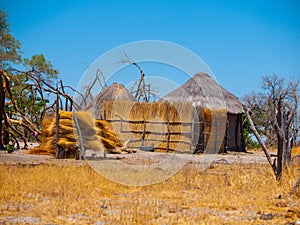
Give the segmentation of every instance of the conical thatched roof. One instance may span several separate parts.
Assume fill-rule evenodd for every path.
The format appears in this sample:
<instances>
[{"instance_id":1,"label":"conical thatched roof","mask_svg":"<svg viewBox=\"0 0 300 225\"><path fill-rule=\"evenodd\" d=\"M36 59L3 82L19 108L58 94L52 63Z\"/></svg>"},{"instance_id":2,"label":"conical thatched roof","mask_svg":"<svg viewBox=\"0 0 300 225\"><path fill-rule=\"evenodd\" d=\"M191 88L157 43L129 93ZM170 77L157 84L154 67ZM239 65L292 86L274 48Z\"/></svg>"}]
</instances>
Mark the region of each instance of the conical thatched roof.
<instances>
[{"instance_id":1,"label":"conical thatched roof","mask_svg":"<svg viewBox=\"0 0 300 225\"><path fill-rule=\"evenodd\" d=\"M159 101L178 102L192 102L194 107L208 108L213 109L227 108L229 113L238 114L243 113L243 109L242 104L237 97L222 87L213 79L206 73L200 72L195 75L180 87L171 92Z\"/></svg>"},{"instance_id":2,"label":"conical thatched roof","mask_svg":"<svg viewBox=\"0 0 300 225\"><path fill-rule=\"evenodd\" d=\"M113 83L108 87L103 90L96 98L96 104L98 104L102 102L102 101L121 100L132 101L136 101L135 97L121 84L119 83Z\"/></svg>"},{"instance_id":3,"label":"conical thatched roof","mask_svg":"<svg viewBox=\"0 0 300 225\"><path fill-rule=\"evenodd\" d=\"M135 98L122 84L118 83L114 83L107 87L101 92L98 95L93 101L91 105L87 108L96 118L100 118L102 107L103 100L104 101L113 101L120 100L131 101L135 102L136 100Z\"/></svg>"}]
</instances>

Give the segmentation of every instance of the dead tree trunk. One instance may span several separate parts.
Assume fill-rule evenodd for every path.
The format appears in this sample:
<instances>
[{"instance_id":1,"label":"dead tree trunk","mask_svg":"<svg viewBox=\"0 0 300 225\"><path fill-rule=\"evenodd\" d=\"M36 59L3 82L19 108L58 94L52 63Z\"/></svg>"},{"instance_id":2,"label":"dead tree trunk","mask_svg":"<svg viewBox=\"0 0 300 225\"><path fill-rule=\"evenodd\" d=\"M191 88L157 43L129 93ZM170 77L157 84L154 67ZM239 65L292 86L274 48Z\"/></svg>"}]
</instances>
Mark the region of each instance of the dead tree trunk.
<instances>
[{"instance_id":1,"label":"dead tree trunk","mask_svg":"<svg viewBox=\"0 0 300 225\"><path fill-rule=\"evenodd\" d=\"M5 99L5 95L2 75L0 73L0 150L4 150L5 148L2 141L2 137L3 125L2 121L4 117L4 113Z\"/></svg>"},{"instance_id":2,"label":"dead tree trunk","mask_svg":"<svg viewBox=\"0 0 300 225\"><path fill-rule=\"evenodd\" d=\"M272 159L266 146L260 136L256 129L249 112L248 108L244 105L243 106L244 110L246 114L248 120L250 124L250 127L252 130L259 143L262 148L269 163L273 170L273 171L277 179L277 173L276 162L276 158L272 163Z\"/></svg>"},{"instance_id":3,"label":"dead tree trunk","mask_svg":"<svg viewBox=\"0 0 300 225\"><path fill-rule=\"evenodd\" d=\"M256 129L249 112L248 108L244 104L243 106L248 120L250 124L250 128L251 128L254 134L263 150L267 158L267 159L273 170L277 180L281 179L283 168L289 164L291 160L291 143L293 135L292 128L293 114L290 110L287 114L282 108L280 103L277 109L277 114L275 119L273 122L274 126L277 136L277 161L275 158L273 162L267 148Z\"/></svg>"},{"instance_id":4,"label":"dead tree trunk","mask_svg":"<svg viewBox=\"0 0 300 225\"><path fill-rule=\"evenodd\" d=\"M284 119L282 110L280 102L278 104L277 110L277 114L275 118L275 128L277 135L277 159L276 178L279 180L282 174L283 163L283 155L285 146L285 142L282 128L284 125Z\"/></svg>"},{"instance_id":5,"label":"dead tree trunk","mask_svg":"<svg viewBox=\"0 0 300 225\"><path fill-rule=\"evenodd\" d=\"M291 161L291 144L293 136L294 136L292 128L292 124L294 116L294 113L291 111L286 112L285 110L281 111L281 106L279 103L278 107L278 111L276 119L274 123L275 130L277 134L278 144L277 156L278 160L277 171L277 179L280 179L282 173L283 167L284 167L288 166Z\"/></svg>"}]
</instances>

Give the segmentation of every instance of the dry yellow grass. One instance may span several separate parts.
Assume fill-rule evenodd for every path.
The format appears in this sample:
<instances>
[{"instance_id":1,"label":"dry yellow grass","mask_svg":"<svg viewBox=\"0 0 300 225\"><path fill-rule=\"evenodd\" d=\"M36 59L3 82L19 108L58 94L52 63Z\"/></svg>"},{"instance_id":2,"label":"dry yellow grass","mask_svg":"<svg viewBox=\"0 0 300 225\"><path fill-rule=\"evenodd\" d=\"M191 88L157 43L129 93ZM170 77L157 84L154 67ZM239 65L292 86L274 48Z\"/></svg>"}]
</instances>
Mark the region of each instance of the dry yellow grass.
<instances>
[{"instance_id":1,"label":"dry yellow grass","mask_svg":"<svg viewBox=\"0 0 300 225\"><path fill-rule=\"evenodd\" d=\"M278 182L274 179L269 165L216 165L202 173L192 165L188 165L180 172L162 183L141 187L127 187L109 181L103 178L87 166L40 165L36 166L0 165L0 224L9 224L15 219L25 218L33 220L38 224L178 224L284 224L288 222L295 222L300 215L300 192L290 197L288 193L299 176L299 165L293 167L286 171L282 181Z\"/></svg>"},{"instance_id":2,"label":"dry yellow grass","mask_svg":"<svg viewBox=\"0 0 300 225\"><path fill-rule=\"evenodd\" d=\"M298 146L294 147L291 151L291 154L294 155L300 155L300 146Z\"/></svg>"}]
</instances>

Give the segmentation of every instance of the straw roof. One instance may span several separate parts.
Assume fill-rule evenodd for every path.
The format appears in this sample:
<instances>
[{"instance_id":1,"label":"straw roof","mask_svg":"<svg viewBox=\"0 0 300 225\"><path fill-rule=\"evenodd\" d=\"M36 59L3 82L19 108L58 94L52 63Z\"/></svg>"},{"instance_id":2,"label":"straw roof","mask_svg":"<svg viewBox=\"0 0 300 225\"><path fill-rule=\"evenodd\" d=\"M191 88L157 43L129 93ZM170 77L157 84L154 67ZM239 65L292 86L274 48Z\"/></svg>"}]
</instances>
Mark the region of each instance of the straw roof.
<instances>
[{"instance_id":1,"label":"straw roof","mask_svg":"<svg viewBox=\"0 0 300 225\"><path fill-rule=\"evenodd\" d=\"M102 107L102 103L105 101L113 101L122 100L135 102L136 100L135 98L122 84L118 83L114 83L107 87L101 92L98 95L93 101L89 107L87 107L87 111L88 109L95 117L100 118Z\"/></svg>"},{"instance_id":2,"label":"straw roof","mask_svg":"<svg viewBox=\"0 0 300 225\"><path fill-rule=\"evenodd\" d=\"M194 107L197 107L215 109L226 108L229 113L236 114L243 113L243 109L242 104L237 97L222 87L213 79L207 74L203 72L200 72L195 75L180 87L171 92L167 95L158 101L179 102L192 102Z\"/></svg>"},{"instance_id":3,"label":"straw roof","mask_svg":"<svg viewBox=\"0 0 300 225\"><path fill-rule=\"evenodd\" d=\"M131 101L136 101L135 97L121 84L119 83L113 83L108 87L103 90L96 98L96 104L98 104L102 102L103 101L122 100Z\"/></svg>"}]
</instances>

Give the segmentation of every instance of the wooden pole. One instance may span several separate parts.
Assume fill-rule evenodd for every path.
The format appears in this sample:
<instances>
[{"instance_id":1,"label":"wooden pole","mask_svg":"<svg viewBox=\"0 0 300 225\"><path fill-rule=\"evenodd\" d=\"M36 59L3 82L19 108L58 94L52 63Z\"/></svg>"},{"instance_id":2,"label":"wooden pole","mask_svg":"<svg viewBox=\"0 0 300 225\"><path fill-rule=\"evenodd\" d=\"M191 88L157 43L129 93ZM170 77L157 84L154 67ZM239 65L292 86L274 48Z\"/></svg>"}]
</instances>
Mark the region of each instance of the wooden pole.
<instances>
[{"instance_id":1,"label":"wooden pole","mask_svg":"<svg viewBox=\"0 0 300 225\"><path fill-rule=\"evenodd\" d=\"M206 131L206 123L204 120L203 125L203 152L205 152L207 143L206 142L206 134L207 136Z\"/></svg>"},{"instance_id":2,"label":"wooden pole","mask_svg":"<svg viewBox=\"0 0 300 225\"><path fill-rule=\"evenodd\" d=\"M144 126L142 136L142 146L144 146L145 133L146 129L146 121L144 117L143 124Z\"/></svg>"},{"instance_id":3,"label":"wooden pole","mask_svg":"<svg viewBox=\"0 0 300 225\"><path fill-rule=\"evenodd\" d=\"M167 105L166 119L167 121L167 133L168 131L167 136L166 150L168 153L169 149L170 135L170 128L169 113L169 105Z\"/></svg>"},{"instance_id":4,"label":"wooden pole","mask_svg":"<svg viewBox=\"0 0 300 225\"><path fill-rule=\"evenodd\" d=\"M191 128L191 140L190 149L190 153L194 154L195 152L195 150L193 150L194 138L194 113L192 109L192 113L191 117L192 115Z\"/></svg>"},{"instance_id":5,"label":"wooden pole","mask_svg":"<svg viewBox=\"0 0 300 225\"><path fill-rule=\"evenodd\" d=\"M59 121L60 117L59 112L59 95L57 92L56 99L56 153L55 157L58 158L59 158L60 154L60 149L58 144L59 142Z\"/></svg>"}]
</instances>

